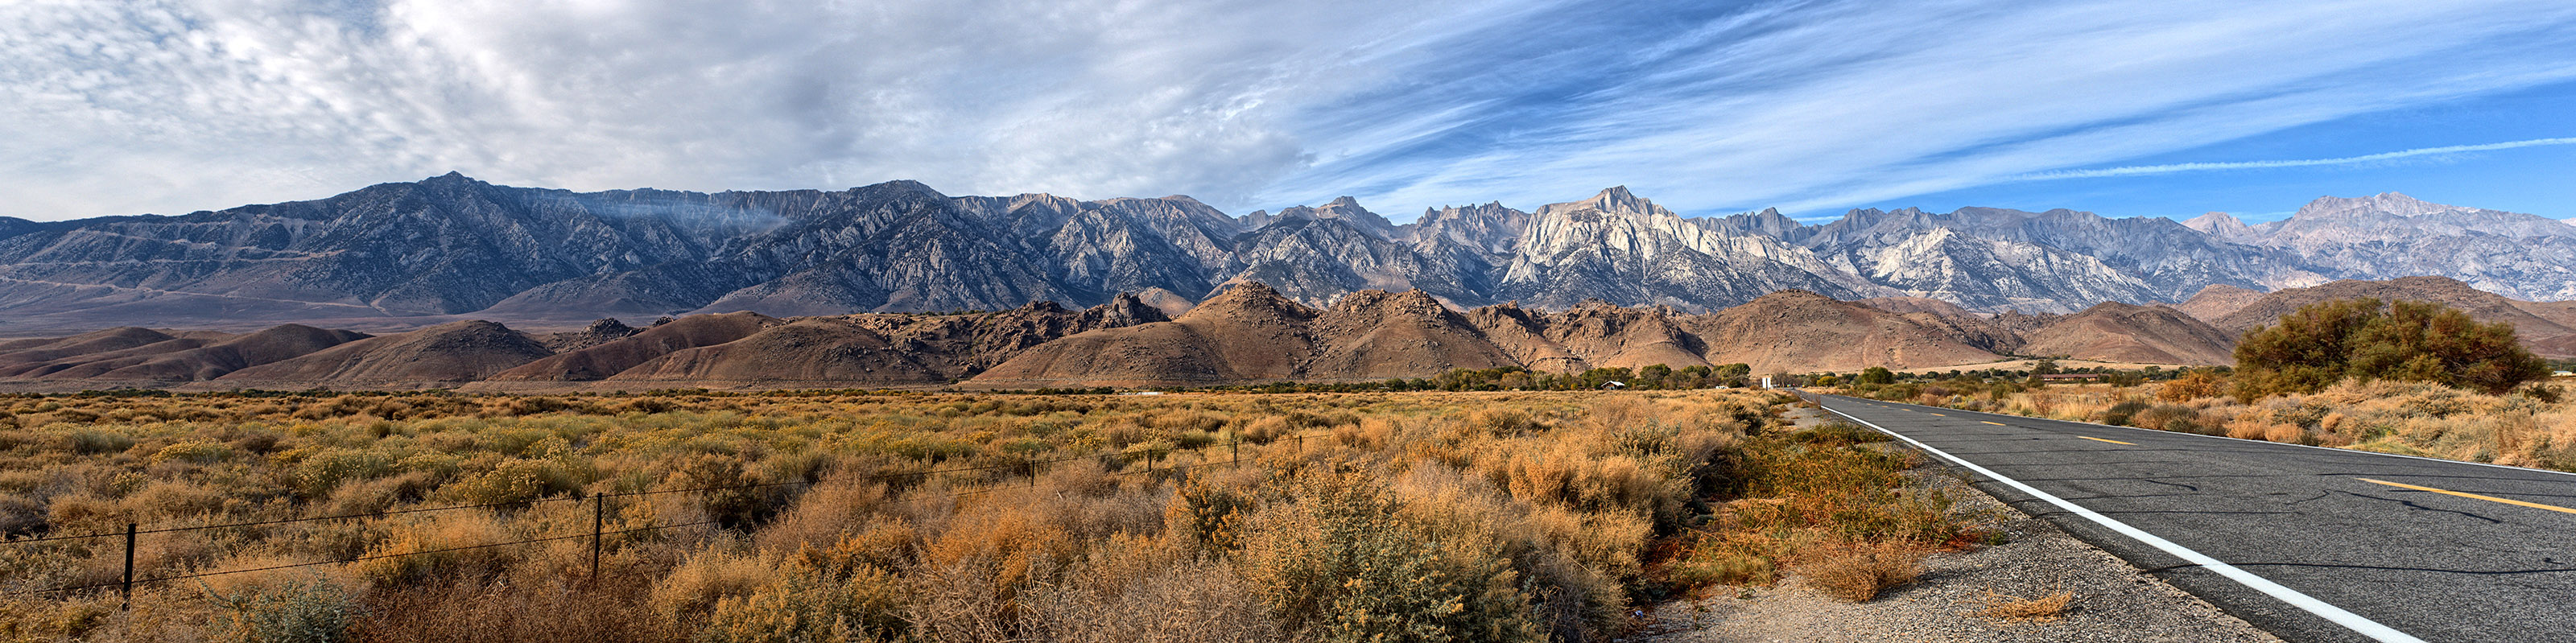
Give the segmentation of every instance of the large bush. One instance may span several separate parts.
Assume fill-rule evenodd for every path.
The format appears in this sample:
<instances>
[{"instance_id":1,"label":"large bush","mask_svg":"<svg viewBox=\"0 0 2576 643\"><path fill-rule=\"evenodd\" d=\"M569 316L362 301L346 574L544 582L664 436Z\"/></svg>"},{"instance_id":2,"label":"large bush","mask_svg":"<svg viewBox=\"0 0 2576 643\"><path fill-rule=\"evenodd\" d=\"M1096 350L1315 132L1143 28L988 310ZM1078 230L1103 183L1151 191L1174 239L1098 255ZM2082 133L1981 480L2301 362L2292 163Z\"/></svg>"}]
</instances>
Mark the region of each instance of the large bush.
<instances>
[{"instance_id":1,"label":"large bush","mask_svg":"<svg viewBox=\"0 0 2576 643\"><path fill-rule=\"evenodd\" d=\"M2356 298L2312 304L2280 318L2280 323L2248 333L2234 353L2238 361L2236 393L2242 400L2284 393L2312 394L2345 379L2419 381L2500 394L2548 373L2547 364L2522 347L2510 324L2478 322L2460 311L2430 302L2383 302L2374 298Z\"/></svg>"}]
</instances>

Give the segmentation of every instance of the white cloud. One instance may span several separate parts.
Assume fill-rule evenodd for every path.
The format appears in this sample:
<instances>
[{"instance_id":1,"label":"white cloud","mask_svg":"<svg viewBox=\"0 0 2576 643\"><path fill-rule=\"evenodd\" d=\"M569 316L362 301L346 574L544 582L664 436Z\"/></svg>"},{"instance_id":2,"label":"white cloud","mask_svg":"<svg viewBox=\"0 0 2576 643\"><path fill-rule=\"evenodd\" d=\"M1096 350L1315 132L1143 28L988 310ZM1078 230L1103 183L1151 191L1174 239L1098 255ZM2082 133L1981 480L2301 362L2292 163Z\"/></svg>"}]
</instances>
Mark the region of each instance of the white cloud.
<instances>
[{"instance_id":1,"label":"white cloud","mask_svg":"<svg viewBox=\"0 0 2576 643\"><path fill-rule=\"evenodd\" d=\"M2036 180L2140 176L2192 172L2347 165L2374 163L2416 157L2514 149L2532 147L2576 144L2576 138L2561 137L2500 142L2496 143L2429 147L2354 156L2312 159L2292 159L2234 162L2198 162L2042 172L2016 177L2017 180Z\"/></svg>"},{"instance_id":2,"label":"white cloud","mask_svg":"<svg viewBox=\"0 0 2576 643\"><path fill-rule=\"evenodd\" d=\"M0 5L0 79L14 90L0 101L0 190L19 196L4 214L46 219L199 208L325 195L378 181L415 179L453 169L499 183L587 189L649 186L688 189L834 188L909 177L953 193L1059 192L1080 196L1192 193L1218 199L1239 196L1305 163L1302 136L1277 125L1282 110L1337 94L1332 84L1375 82L1351 64L1363 47L1476 7L1437 3L1395 10L1364 2L1278 3L1249 0L1173 5L1107 0L879 0L862 3L722 1L532 3L515 0L398 0L379 6L245 0L232 2L36 2Z\"/></svg>"},{"instance_id":3,"label":"white cloud","mask_svg":"<svg viewBox=\"0 0 2576 643\"><path fill-rule=\"evenodd\" d=\"M1091 0L645 1L396 0L355 6L326 0L24 0L0 3L0 155L0 214L42 219L194 209L323 196L378 181L411 180L453 169L499 183L566 188L827 189L911 177L952 193L1054 192L1087 198L1185 193L1241 210L1355 194L1384 211L1498 199L1526 208L1621 183L1686 211L1738 206L1835 207L2100 165L2281 129L2576 78L2576 6L2560 2L2427 3L2385 0L2277 4L2111 0L2081 4L1812 1L1614 6L1565 0L1435 3Z\"/></svg>"},{"instance_id":4,"label":"white cloud","mask_svg":"<svg viewBox=\"0 0 2576 643\"><path fill-rule=\"evenodd\" d=\"M1492 198L1526 206L1582 196L1592 188L1621 182L1684 210L1775 205L1794 210L1844 206L2002 181L2030 173L2117 161L2374 112L2576 79L2576 4L2519 2L2468 3L2342 2L2265 4L2155 1L2082 3L1812 3L1677 37L1687 43L1634 43L1631 50L1660 52L1633 62L1604 55L1583 73L1634 75L1589 94L1542 107L1514 143L1455 154L1404 156L1372 167L1324 168L1284 182L1279 193L1299 195L1370 172L1410 177L1364 198L1410 203ZM1542 64L1504 61L1498 75ZM1484 127L1472 114L1455 127Z\"/></svg>"}]
</instances>

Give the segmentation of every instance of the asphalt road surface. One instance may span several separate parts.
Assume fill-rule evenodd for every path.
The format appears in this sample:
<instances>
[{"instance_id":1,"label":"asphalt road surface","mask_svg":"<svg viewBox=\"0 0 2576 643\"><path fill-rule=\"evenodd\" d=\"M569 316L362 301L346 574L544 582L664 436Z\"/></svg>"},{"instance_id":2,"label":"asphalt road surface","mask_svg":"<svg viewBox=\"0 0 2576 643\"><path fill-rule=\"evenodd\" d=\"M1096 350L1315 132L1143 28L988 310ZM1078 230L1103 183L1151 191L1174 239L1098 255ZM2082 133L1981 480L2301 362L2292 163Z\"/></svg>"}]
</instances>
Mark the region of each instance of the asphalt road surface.
<instances>
[{"instance_id":1,"label":"asphalt road surface","mask_svg":"<svg viewBox=\"0 0 2576 643\"><path fill-rule=\"evenodd\" d=\"M1832 411L1897 436L1970 473L1975 485L2290 641L2576 641L2576 474L1971 412L1805 393Z\"/></svg>"}]
</instances>

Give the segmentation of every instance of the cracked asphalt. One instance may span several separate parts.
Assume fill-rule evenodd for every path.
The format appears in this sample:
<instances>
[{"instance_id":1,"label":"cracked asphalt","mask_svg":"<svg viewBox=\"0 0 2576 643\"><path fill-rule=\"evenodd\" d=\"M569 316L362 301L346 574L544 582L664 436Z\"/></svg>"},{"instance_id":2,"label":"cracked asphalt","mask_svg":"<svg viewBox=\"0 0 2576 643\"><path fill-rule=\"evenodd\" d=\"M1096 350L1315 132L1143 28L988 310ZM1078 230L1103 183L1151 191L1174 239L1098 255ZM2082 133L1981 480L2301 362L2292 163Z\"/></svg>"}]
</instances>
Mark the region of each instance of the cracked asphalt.
<instances>
[{"instance_id":1,"label":"cracked asphalt","mask_svg":"<svg viewBox=\"0 0 2576 643\"><path fill-rule=\"evenodd\" d=\"M2576 477L2561 473L1982 413L1810 394L1828 408L1892 431L2067 501L2395 630L2427 641L2576 641ZM2293 641L2364 641L2372 638L1981 475L1970 474L1977 486L2269 631Z\"/></svg>"}]
</instances>

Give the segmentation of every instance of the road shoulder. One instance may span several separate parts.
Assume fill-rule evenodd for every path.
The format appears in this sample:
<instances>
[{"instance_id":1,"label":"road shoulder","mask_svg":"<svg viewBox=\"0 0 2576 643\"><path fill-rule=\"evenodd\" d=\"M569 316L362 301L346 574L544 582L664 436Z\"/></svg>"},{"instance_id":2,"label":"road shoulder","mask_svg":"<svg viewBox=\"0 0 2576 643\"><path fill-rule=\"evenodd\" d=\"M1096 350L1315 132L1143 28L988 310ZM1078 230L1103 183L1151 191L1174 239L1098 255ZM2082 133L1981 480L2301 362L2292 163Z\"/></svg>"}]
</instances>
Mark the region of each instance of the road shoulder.
<instances>
[{"instance_id":1,"label":"road shoulder","mask_svg":"<svg viewBox=\"0 0 2576 643\"><path fill-rule=\"evenodd\" d=\"M1764 588L1717 587L1707 596L1668 601L1653 607L1637 640L1676 643L1762 641L2278 641L2273 636L2077 538L2054 525L2012 507L1966 483L1961 474L1926 457L1926 463L1907 472L1909 483L1953 497L1955 513L2006 535L2007 543L1971 551L1935 553L1926 563L1919 581L1889 591L1871 602L1855 604L1832 599L1808 587L1795 570L1779 586ZM2006 620L1979 615L2002 597L2037 598L2061 592L2074 597L2059 618L2050 620ZM1822 421L1814 409L1800 408L1791 416L1803 425Z\"/></svg>"}]
</instances>

